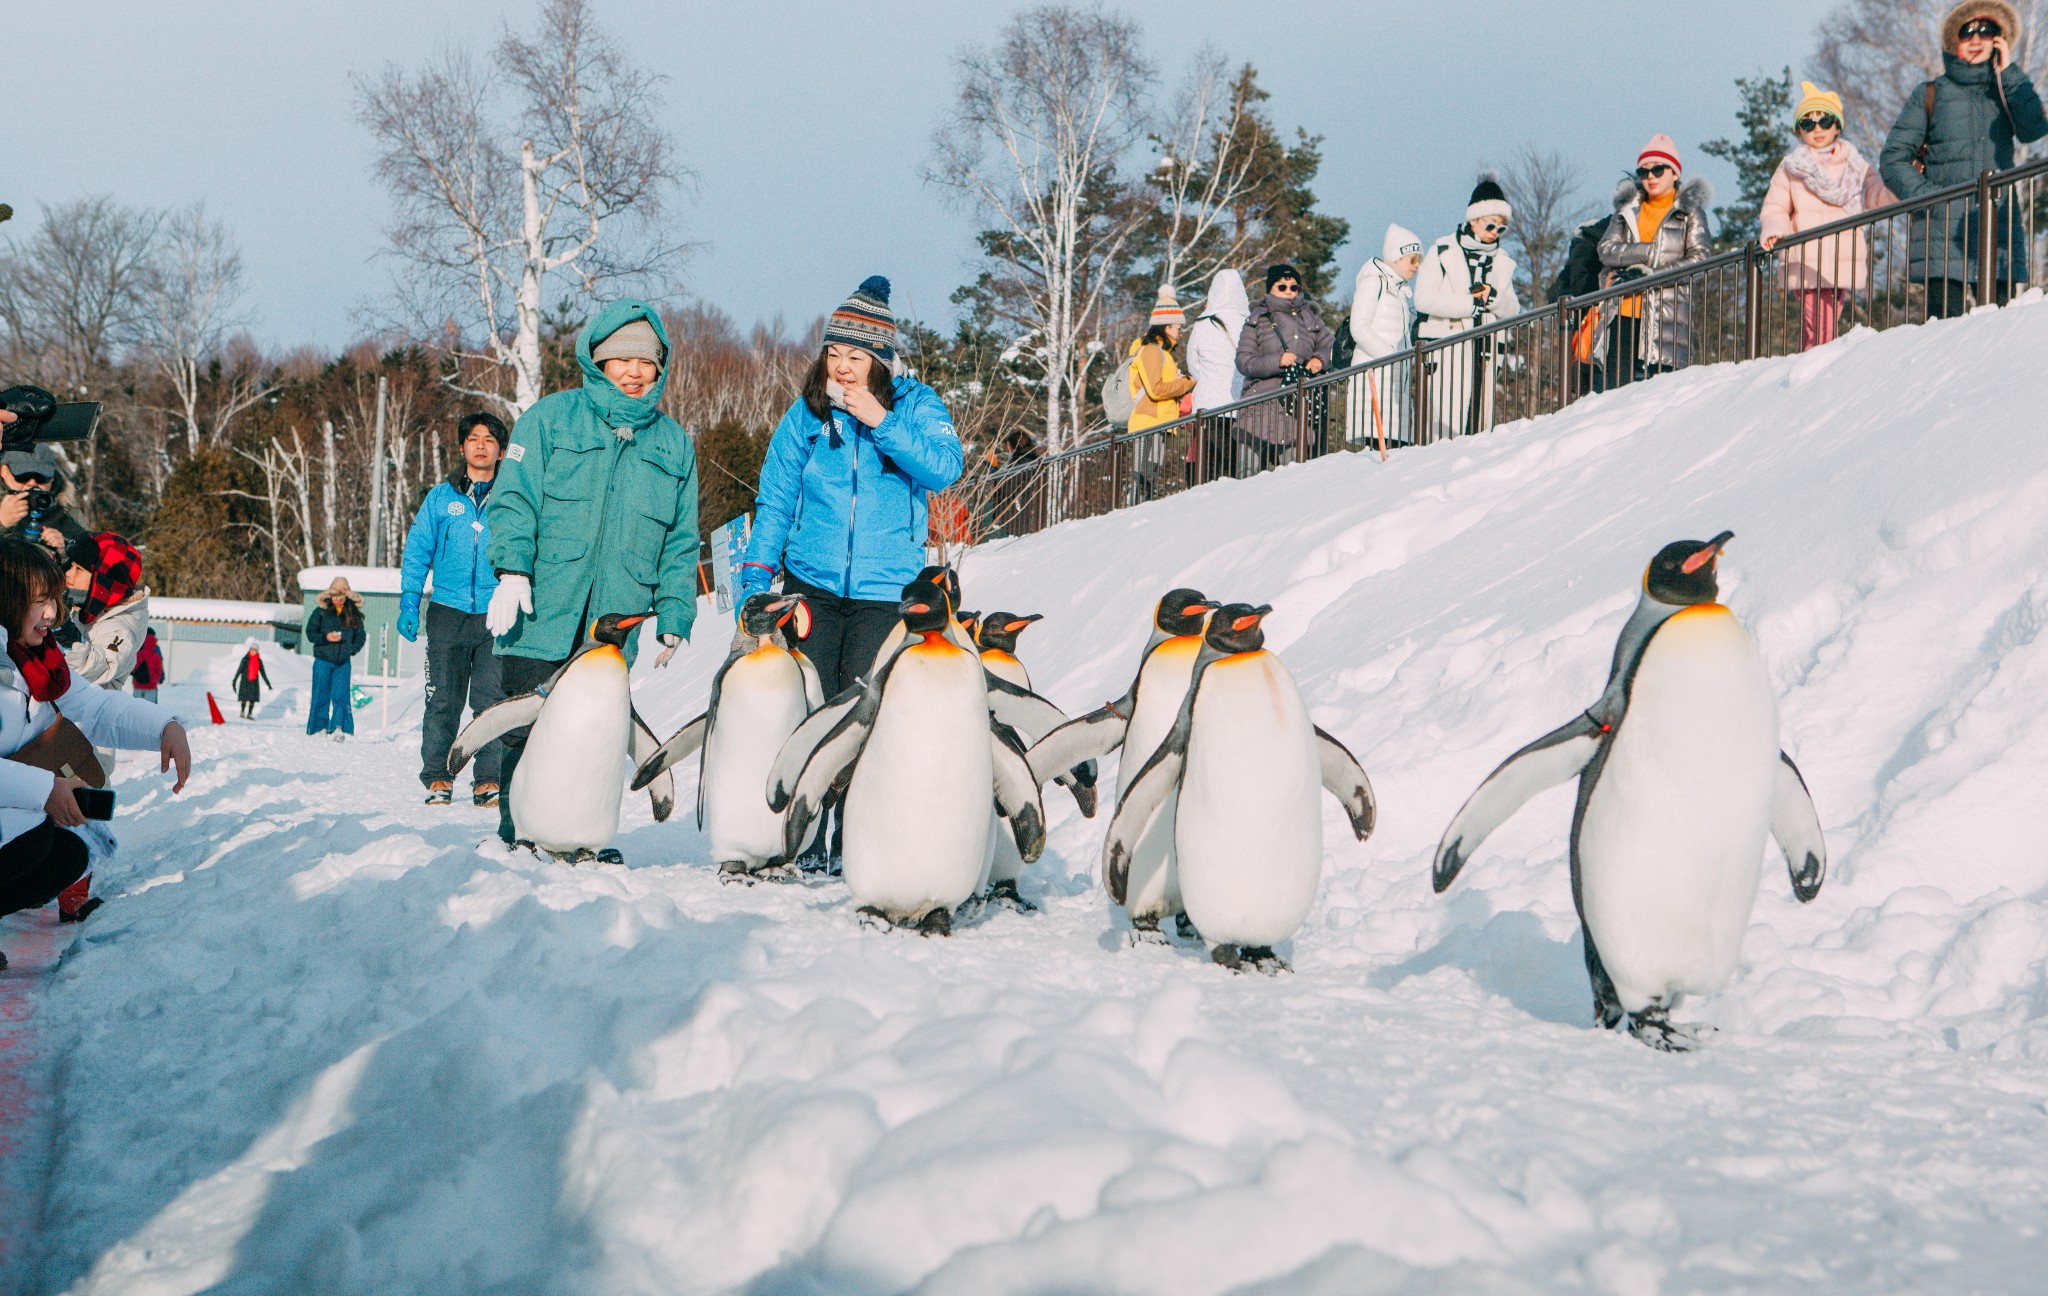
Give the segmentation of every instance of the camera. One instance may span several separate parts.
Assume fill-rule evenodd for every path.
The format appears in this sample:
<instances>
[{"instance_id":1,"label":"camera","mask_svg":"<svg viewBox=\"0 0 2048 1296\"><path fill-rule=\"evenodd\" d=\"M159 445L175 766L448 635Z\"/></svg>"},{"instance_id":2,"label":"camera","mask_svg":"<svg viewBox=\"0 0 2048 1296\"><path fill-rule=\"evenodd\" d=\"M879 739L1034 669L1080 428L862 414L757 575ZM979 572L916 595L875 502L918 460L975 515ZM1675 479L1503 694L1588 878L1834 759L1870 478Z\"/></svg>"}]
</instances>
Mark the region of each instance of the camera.
<instances>
[{"instance_id":1,"label":"camera","mask_svg":"<svg viewBox=\"0 0 2048 1296\"><path fill-rule=\"evenodd\" d=\"M22 525L23 537L31 541L40 541L42 529L42 518L55 504L55 493L47 487L31 487L24 493L28 511Z\"/></svg>"},{"instance_id":2,"label":"camera","mask_svg":"<svg viewBox=\"0 0 2048 1296\"><path fill-rule=\"evenodd\" d=\"M0 407L15 415L15 421L5 424L0 437L0 451L32 450L40 442L86 440L92 435L102 409L101 402L58 402L50 392L34 386L18 385L0 391Z\"/></svg>"}]
</instances>

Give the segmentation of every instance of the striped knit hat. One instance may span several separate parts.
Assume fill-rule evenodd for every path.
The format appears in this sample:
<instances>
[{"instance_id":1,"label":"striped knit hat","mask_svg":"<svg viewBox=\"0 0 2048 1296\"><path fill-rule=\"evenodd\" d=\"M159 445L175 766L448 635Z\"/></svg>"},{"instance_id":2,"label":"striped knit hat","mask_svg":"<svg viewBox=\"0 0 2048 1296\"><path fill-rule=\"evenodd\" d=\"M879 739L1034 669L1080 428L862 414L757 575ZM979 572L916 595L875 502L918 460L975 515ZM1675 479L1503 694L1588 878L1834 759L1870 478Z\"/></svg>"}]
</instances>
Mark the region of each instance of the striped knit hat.
<instances>
[{"instance_id":1,"label":"striped knit hat","mask_svg":"<svg viewBox=\"0 0 2048 1296\"><path fill-rule=\"evenodd\" d=\"M1148 327L1159 327L1169 325L1186 325L1186 315L1178 303L1172 287L1168 285L1160 289L1148 321Z\"/></svg>"},{"instance_id":2,"label":"striped knit hat","mask_svg":"<svg viewBox=\"0 0 2048 1296\"><path fill-rule=\"evenodd\" d=\"M1660 132L1654 135L1639 154L1637 167L1646 167L1661 163L1668 165L1675 171L1683 172L1683 168L1675 141L1669 135Z\"/></svg>"},{"instance_id":3,"label":"striped knit hat","mask_svg":"<svg viewBox=\"0 0 2048 1296\"><path fill-rule=\"evenodd\" d=\"M865 279L850 297L837 308L827 321L822 340L824 345L842 344L866 350L884 362L893 363L895 358L896 327L889 306L890 282L878 274Z\"/></svg>"}]
</instances>

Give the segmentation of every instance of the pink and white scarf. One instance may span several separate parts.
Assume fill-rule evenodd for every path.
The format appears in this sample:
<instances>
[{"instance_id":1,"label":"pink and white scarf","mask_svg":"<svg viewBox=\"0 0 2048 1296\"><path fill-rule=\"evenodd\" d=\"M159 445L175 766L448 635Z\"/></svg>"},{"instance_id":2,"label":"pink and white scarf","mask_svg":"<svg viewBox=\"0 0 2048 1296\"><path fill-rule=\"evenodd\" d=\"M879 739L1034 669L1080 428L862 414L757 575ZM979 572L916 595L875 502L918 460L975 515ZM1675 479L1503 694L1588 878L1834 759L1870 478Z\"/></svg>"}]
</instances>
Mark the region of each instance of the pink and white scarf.
<instances>
[{"instance_id":1,"label":"pink and white scarf","mask_svg":"<svg viewBox=\"0 0 2048 1296\"><path fill-rule=\"evenodd\" d=\"M1823 202L1851 213L1864 211L1864 197L1869 165L1851 142L1840 138L1824 152L1803 144L1796 146L1785 159L1783 165L1789 177L1799 182Z\"/></svg>"}]
</instances>

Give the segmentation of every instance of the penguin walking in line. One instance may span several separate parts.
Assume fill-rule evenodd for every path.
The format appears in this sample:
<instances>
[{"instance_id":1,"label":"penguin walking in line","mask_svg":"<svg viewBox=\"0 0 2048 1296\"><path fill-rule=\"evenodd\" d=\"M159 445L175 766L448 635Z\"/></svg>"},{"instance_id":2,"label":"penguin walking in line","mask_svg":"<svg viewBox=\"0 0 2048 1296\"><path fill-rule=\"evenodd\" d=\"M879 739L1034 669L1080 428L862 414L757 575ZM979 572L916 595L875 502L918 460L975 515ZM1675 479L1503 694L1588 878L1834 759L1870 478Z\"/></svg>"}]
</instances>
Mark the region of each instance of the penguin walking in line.
<instances>
[{"instance_id":1,"label":"penguin walking in line","mask_svg":"<svg viewBox=\"0 0 2048 1296\"><path fill-rule=\"evenodd\" d=\"M1177 587L1156 603L1151 633L1130 686L1122 697L1068 723L1033 745L1029 752L1035 777L1042 777L1085 760L1099 760L1121 746L1126 754L1119 768L1116 792L1119 802L1136 776L1144 758L1159 747L1173 727L1202 646L1205 621L1217 605L1196 590ZM1132 850L1124 903L1136 939L1158 941L1161 919L1174 915L1183 938L1195 933L1183 910L1173 846L1174 791Z\"/></svg>"},{"instance_id":2,"label":"penguin walking in line","mask_svg":"<svg viewBox=\"0 0 2048 1296\"><path fill-rule=\"evenodd\" d=\"M1336 795L1361 843L1373 830L1377 809L1368 778L1348 749L1310 721L1295 681L1275 654L1265 650L1261 623L1271 607L1229 604L1213 611L1173 727L1135 776L1119 803L1104 849L1104 879L1113 899L1126 904L1136 846L1173 800L1173 843L1185 913L1211 946L1213 961L1236 970L1286 971L1286 965L1272 947L1292 936L1310 911L1318 892L1323 850L1319 790Z\"/></svg>"},{"instance_id":3,"label":"penguin walking in line","mask_svg":"<svg viewBox=\"0 0 2048 1296\"><path fill-rule=\"evenodd\" d=\"M843 877L864 917L933 934L951 934L952 910L974 894L987 859L991 796L1012 829L1020 857L1035 861L1044 846L1043 810L1023 752L990 716L985 673L977 654L961 648L947 633L953 618L942 590L929 580L908 585L900 608L906 633L894 654L874 670L851 708L816 747L787 797L769 804L785 815L785 854L793 855L811 829L829 791L840 791L843 825Z\"/></svg>"},{"instance_id":4,"label":"penguin walking in line","mask_svg":"<svg viewBox=\"0 0 2048 1296\"><path fill-rule=\"evenodd\" d=\"M1019 615L998 611L987 614L961 613L958 619L977 647L983 665L990 675L1031 691L1030 674L1016 655L1017 640L1022 631L1043 618L1040 614ZM1033 912L1038 907L1022 897L1016 884L1026 863L1015 847L1014 835L1003 822L999 812L992 810L990 851L980 891L986 902L1004 904L1020 912ZM1041 733L1010 731L1019 748L1027 749L1033 740L1045 736Z\"/></svg>"},{"instance_id":5,"label":"penguin walking in line","mask_svg":"<svg viewBox=\"0 0 2048 1296\"><path fill-rule=\"evenodd\" d=\"M456 739L447 762L452 778L484 744L514 730L531 726L525 752L507 792L512 823L521 843L563 861L622 864L623 857L611 844L616 835L630 752L635 764L651 757L660 743L632 706L628 668L622 650L627 634L647 616L610 613L595 620L587 644L534 692L506 699L478 714ZM673 808L673 778L664 772L648 784L655 820L664 822Z\"/></svg>"},{"instance_id":6,"label":"penguin walking in line","mask_svg":"<svg viewBox=\"0 0 2048 1296\"><path fill-rule=\"evenodd\" d=\"M1827 856L1819 822L1803 777L1779 747L1776 705L1765 665L1746 629L1718 600L1717 561L1732 532L1664 546L1647 567L1642 595L1615 646L1607 687L1590 709L1508 757L1475 791L1448 826L1434 858L1433 888L1444 892L1489 833L1536 793L1578 776L1579 787L1571 834L1571 876L1597 1021L1607 1029L1626 1021L1630 1033L1652 1047L1681 1052L1697 1045L1697 1031L1668 1020L1681 995L1716 993L1732 976L1758 889L1766 836L1775 839L1785 858L1795 898L1808 903L1822 885Z\"/></svg>"},{"instance_id":7,"label":"penguin walking in line","mask_svg":"<svg viewBox=\"0 0 2048 1296\"><path fill-rule=\"evenodd\" d=\"M770 766L785 739L824 700L816 669L794 645L809 633L810 610L800 597L755 593L742 603L730 652L714 678L706 712L689 722L638 767L631 788L640 790L690 754L700 753L697 812L724 880L750 882L758 877L794 878L797 872L785 861L782 816L769 809L764 790Z\"/></svg>"}]
</instances>

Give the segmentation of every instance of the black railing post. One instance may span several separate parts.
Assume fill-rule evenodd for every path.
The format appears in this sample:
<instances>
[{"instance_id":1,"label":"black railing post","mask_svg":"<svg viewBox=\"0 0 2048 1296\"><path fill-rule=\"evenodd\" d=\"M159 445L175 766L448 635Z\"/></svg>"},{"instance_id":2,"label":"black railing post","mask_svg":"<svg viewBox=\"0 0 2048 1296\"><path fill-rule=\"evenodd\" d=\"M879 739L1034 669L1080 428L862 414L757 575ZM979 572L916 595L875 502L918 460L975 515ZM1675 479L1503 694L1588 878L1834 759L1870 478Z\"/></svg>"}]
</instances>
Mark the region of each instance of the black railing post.
<instances>
[{"instance_id":1,"label":"black railing post","mask_svg":"<svg viewBox=\"0 0 2048 1296\"><path fill-rule=\"evenodd\" d=\"M1995 210L1992 195L1993 170L1985 169L1978 177L1976 190L1978 233L1977 305L1993 302L1997 259Z\"/></svg>"},{"instance_id":2,"label":"black railing post","mask_svg":"<svg viewBox=\"0 0 2048 1296\"><path fill-rule=\"evenodd\" d=\"M1763 333L1762 286L1763 257L1760 245L1753 239L1744 248L1745 287L1744 360L1754 360L1761 354Z\"/></svg>"},{"instance_id":3,"label":"black railing post","mask_svg":"<svg viewBox=\"0 0 2048 1296\"><path fill-rule=\"evenodd\" d=\"M1125 507L1123 461L1119 451L1118 440L1112 428L1109 444L1111 489L1110 496L1111 503L1105 512ZM1135 442L1133 442L1133 453L1135 456Z\"/></svg>"},{"instance_id":4,"label":"black railing post","mask_svg":"<svg viewBox=\"0 0 2048 1296\"><path fill-rule=\"evenodd\" d=\"M1427 436L1427 399L1423 354L1424 341L1417 336L1411 354L1411 399L1414 425L1411 431L1410 444L1417 445L1425 444Z\"/></svg>"},{"instance_id":5,"label":"black railing post","mask_svg":"<svg viewBox=\"0 0 2048 1296\"><path fill-rule=\"evenodd\" d=\"M1565 409L1572 399L1571 384L1574 371L1575 355L1573 341L1574 330L1570 322L1570 296L1560 296L1556 304L1558 323L1558 355L1559 373L1557 382L1555 410Z\"/></svg>"}]
</instances>

